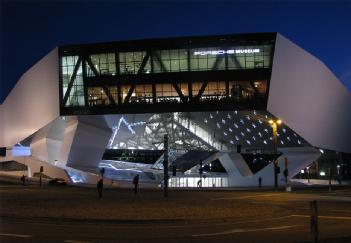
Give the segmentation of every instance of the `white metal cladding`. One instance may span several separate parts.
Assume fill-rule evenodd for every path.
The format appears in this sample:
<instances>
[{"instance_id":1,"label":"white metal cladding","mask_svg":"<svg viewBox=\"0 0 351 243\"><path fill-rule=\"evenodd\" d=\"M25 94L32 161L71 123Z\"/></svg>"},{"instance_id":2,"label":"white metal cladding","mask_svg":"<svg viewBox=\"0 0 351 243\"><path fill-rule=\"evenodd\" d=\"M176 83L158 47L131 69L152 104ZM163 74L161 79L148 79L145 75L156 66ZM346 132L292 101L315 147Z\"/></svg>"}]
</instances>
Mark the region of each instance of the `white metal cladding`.
<instances>
[{"instance_id":1,"label":"white metal cladding","mask_svg":"<svg viewBox=\"0 0 351 243\"><path fill-rule=\"evenodd\" d=\"M267 110L275 116L279 118L312 145L318 147L333 150L351 153L351 144L349 140L351 136L351 94L327 67L319 60L278 33L276 42L270 86Z\"/></svg>"},{"instance_id":2,"label":"white metal cladding","mask_svg":"<svg viewBox=\"0 0 351 243\"><path fill-rule=\"evenodd\" d=\"M0 130L2 128L0 135L0 147L11 146L26 138L55 119L59 116L59 77L58 50L56 47L22 76L3 103L0 110L1 123Z\"/></svg>"}]
</instances>

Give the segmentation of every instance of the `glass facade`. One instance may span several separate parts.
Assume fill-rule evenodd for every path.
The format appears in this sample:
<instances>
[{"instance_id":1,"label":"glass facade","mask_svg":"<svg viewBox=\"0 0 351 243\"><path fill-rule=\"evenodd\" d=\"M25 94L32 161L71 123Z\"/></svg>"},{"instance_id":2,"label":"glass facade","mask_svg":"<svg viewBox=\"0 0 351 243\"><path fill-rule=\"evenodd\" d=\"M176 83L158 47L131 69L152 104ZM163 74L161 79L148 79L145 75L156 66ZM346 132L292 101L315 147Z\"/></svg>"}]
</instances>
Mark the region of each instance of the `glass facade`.
<instances>
[{"instance_id":1,"label":"glass facade","mask_svg":"<svg viewBox=\"0 0 351 243\"><path fill-rule=\"evenodd\" d=\"M88 92L89 106L102 106L116 104L118 100L117 93L117 88L115 87L109 87L105 88L97 87L88 87Z\"/></svg>"},{"instance_id":2,"label":"glass facade","mask_svg":"<svg viewBox=\"0 0 351 243\"><path fill-rule=\"evenodd\" d=\"M158 47L157 43L151 48L149 43L143 49L143 44L134 45L135 49L126 45L122 47L112 45L95 47L90 54L88 49L76 49L71 53L66 51L64 46L60 52L60 84L61 110L68 110L75 107L84 107L87 115L90 107L117 106L124 106L128 104L158 104L171 103L184 104L217 103L222 107L242 103L265 102L272 61L272 53L274 48L273 39L258 41L236 41L219 44L220 40L212 41L207 40L202 44L192 45L190 40L187 45L181 44L177 47L177 43L169 39ZM112 112L119 113L118 108Z\"/></svg>"},{"instance_id":3,"label":"glass facade","mask_svg":"<svg viewBox=\"0 0 351 243\"><path fill-rule=\"evenodd\" d=\"M84 87L82 71L82 64L80 58L77 56L65 56L61 58L61 66L62 88L63 94L65 94L64 101L66 107L72 106L84 106L85 104L84 91Z\"/></svg>"},{"instance_id":4,"label":"glass facade","mask_svg":"<svg viewBox=\"0 0 351 243\"><path fill-rule=\"evenodd\" d=\"M173 85L168 83L169 84L157 84L156 87L156 93L157 101L159 102L176 101L180 101L180 99Z\"/></svg>"},{"instance_id":5,"label":"glass facade","mask_svg":"<svg viewBox=\"0 0 351 243\"><path fill-rule=\"evenodd\" d=\"M87 75L90 76L96 76L96 73L93 71L94 67L98 75L116 75L116 70L115 53L103 53L101 54L92 55L91 54L90 59L93 66L92 68L91 65L87 65Z\"/></svg>"},{"instance_id":6,"label":"glass facade","mask_svg":"<svg viewBox=\"0 0 351 243\"><path fill-rule=\"evenodd\" d=\"M194 101L207 102L226 101L241 102L253 100L259 98L263 99L265 97L267 86L265 80L256 80L252 81L221 81L199 82L167 83L159 84L149 84L123 85L119 88L116 86L108 86L108 88L100 86L89 87L88 90L89 106L100 106L118 104L118 88L120 91L120 98L123 104L132 103L145 104L168 103L180 103L186 101ZM191 89L192 97L189 97L189 83L191 84ZM180 92L182 97L177 93ZM178 92L176 89L178 86ZM200 97L200 92L202 92Z\"/></svg>"},{"instance_id":7,"label":"glass facade","mask_svg":"<svg viewBox=\"0 0 351 243\"><path fill-rule=\"evenodd\" d=\"M153 55L153 72L155 73L170 72L178 72L189 71L188 68L188 51L185 49L175 49L171 50L159 50L154 52Z\"/></svg>"},{"instance_id":8,"label":"glass facade","mask_svg":"<svg viewBox=\"0 0 351 243\"><path fill-rule=\"evenodd\" d=\"M145 60L145 63L141 70L141 68L143 61L147 56L146 51L141 51L143 52L123 52L119 53L119 62L120 74L131 74L150 73L151 71L151 65L150 58L146 58L149 60Z\"/></svg>"},{"instance_id":9,"label":"glass facade","mask_svg":"<svg viewBox=\"0 0 351 243\"><path fill-rule=\"evenodd\" d=\"M150 84L141 84L135 86L135 92L133 92L133 96L131 101L145 103L152 103L153 96L152 89L152 85Z\"/></svg>"},{"instance_id":10,"label":"glass facade","mask_svg":"<svg viewBox=\"0 0 351 243\"><path fill-rule=\"evenodd\" d=\"M176 72L198 71L221 70L246 69L263 68L270 68L271 64L271 45L264 45L260 46L246 46L223 48L216 47L206 48L184 49L172 49L151 51L149 56L146 51L136 52L119 52L119 62L120 74L130 74L153 73ZM256 52L252 51L250 52L247 50L255 50ZM141 65L145 62L143 66Z\"/></svg>"},{"instance_id":11,"label":"glass facade","mask_svg":"<svg viewBox=\"0 0 351 243\"><path fill-rule=\"evenodd\" d=\"M169 187L186 187L184 188L193 187L228 187L229 185L228 180L228 176L224 176L210 177L201 178L198 176L184 176L182 177L171 177L169 180Z\"/></svg>"}]
</instances>

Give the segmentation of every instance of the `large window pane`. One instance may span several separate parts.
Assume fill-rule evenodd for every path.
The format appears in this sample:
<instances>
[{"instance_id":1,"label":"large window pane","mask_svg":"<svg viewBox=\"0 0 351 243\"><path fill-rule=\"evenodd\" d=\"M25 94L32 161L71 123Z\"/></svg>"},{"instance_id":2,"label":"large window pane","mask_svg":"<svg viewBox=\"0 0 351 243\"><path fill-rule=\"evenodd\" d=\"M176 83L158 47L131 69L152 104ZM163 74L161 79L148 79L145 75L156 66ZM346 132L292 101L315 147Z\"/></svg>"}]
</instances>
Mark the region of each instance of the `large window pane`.
<instances>
[{"instance_id":1,"label":"large window pane","mask_svg":"<svg viewBox=\"0 0 351 243\"><path fill-rule=\"evenodd\" d=\"M119 53L120 69L120 73L123 74L131 74L146 73L150 73L151 71L150 57L148 57L146 51L141 51L143 52L123 52ZM144 67L141 67L142 64L145 58L147 58L147 60Z\"/></svg>"},{"instance_id":2,"label":"large window pane","mask_svg":"<svg viewBox=\"0 0 351 243\"><path fill-rule=\"evenodd\" d=\"M67 102L63 105L68 106L84 106L85 104L84 91L84 87L82 73L82 64L80 61L74 80L72 80L71 88L69 92ZM61 69L62 85L63 97L67 96L67 95L69 84L74 73L75 66L79 63L78 62L79 57L77 56L65 56L61 57L61 66L60 71Z\"/></svg>"},{"instance_id":3,"label":"large window pane","mask_svg":"<svg viewBox=\"0 0 351 243\"><path fill-rule=\"evenodd\" d=\"M190 49L191 69L191 71L196 71L217 70L224 70L226 69L225 64L225 59L226 57L225 50L221 48L217 47L212 47L214 48L204 48Z\"/></svg>"},{"instance_id":4,"label":"large window pane","mask_svg":"<svg viewBox=\"0 0 351 243\"><path fill-rule=\"evenodd\" d=\"M152 103L152 96L153 98L152 89L152 85L150 84L145 84L140 85L136 85L135 90L135 96L131 98L131 102L132 101L139 103Z\"/></svg>"},{"instance_id":5,"label":"large window pane","mask_svg":"<svg viewBox=\"0 0 351 243\"><path fill-rule=\"evenodd\" d=\"M104 54L99 54L91 55L90 57L91 61L94 66L94 67L100 75L116 75L115 53L102 53ZM94 73L89 65L87 65L87 72L88 76L94 76Z\"/></svg>"},{"instance_id":6,"label":"large window pane","mask_svg":"<svg viewBox=\"0 0 351 243\"><path fill-rule=\"evenodd\" d=\"M270 52L271 48L269 45L263 46L241 46L231 47L227 50L228 60L228 69L243 69L264 68L270 68Z\"/></svg>"},{"instance_id":7,"label":"large window pane","mask_svg":"<svg viewBox=\"0 0 351 243\"><path fill-rule=\"evenodd\" d=\"M188 71L187 56L187 50L185 49L174 49L172 50L167 50L155 51L154 54L153 61L154 71L155 73L166 72L175 72Z\"/></svg>"},{"instance_id":8,"label":"large window pane","mask_svg":"<svg viewBox=\"0 0 351 243\"><path fill-rule=\"evenodd\" d=\"M178 94L174 88L172 84L168 83L169 84L157 84L156 87L156 94L157 102L165 102L176 101L176 102L180 101L179 95Z\"/></svg>"}]
</instances>

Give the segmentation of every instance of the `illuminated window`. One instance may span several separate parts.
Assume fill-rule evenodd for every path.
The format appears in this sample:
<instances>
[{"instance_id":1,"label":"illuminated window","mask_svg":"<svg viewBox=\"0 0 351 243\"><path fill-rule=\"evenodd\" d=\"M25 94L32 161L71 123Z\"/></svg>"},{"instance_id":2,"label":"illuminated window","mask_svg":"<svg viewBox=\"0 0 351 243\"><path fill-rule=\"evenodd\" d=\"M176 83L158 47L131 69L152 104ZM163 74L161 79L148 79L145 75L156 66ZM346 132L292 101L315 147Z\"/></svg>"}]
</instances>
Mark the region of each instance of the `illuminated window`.
<instances>
[{"instance_id":1,"label":"illuminated window","mask_svg":"<svg viewBox=\"0 0 351 243\"><path fill-rule=\"evenodd\" d=\"M144 85L136 85L135 90L135 96L132 97L131 100L132 101L140 103L152 103L152 95L153 97L152 90L152 86L151 84L148 84Z\"/></svg>"},{"instance_id":2,"label":"illuminated window","mask_svg":"<svg viewBox=\"0 0 351 243\"><path fill-rule=\"evenodd\" d=\"M117 104L118 99L117 96L117 88L112 86L111 87L107 87L107 90L103 89L105 88L99 87L90 87L88 88L88 92L89 106L104 106L108 105ZM108 93L107 95L106 90Z\"/></svg>"},{"instance_id":3,"label":"illuminated window","mask_svg":"<svg viewBox=\"0 0 351 243\"><path fill-rule=\"evenodd\" d=\"M99 75L116 75L115 53L102 53L104 54L100 54L92 55L90 57L91 61ZM94 76L94 73L89 65L87 65L87 72L88 76Z\"/></svg>"},{"instance_id":4,"label":"illuminated window","mask_svg":"<svg viewBox=\"0 0 351 243\"><path fill-rule=\"evenodd\" d=\"M225 70L225 54L221 53L217 53L221 48L198 48L196 49L190 49L190 61L191 71L197 71L216 70Z\"/></svg>"},{"instance_id":5,"label":"illuminated window","mask_svg":"<svg viewBox=\"0 0 351 243\"><path fill-rule=\"evenodd\" d=\"M62 86L63 96L65 97L68 95L65 93L70 92L67 98L67 102L63 105L68 106L84 106L85 104L84 91L84 87L82 73L82 64L81 60L78 64L79 56L62 56L61 59L62 67L61 65ZM70 90L68 90L71 79L74 74L74 70L76 67L76 65L79 65L72 84Z\"/></svg>"},{"instance_id":6,"label":"illuminated window","mask_svg":"<svg viewBox=\"0 0 351 243\"><path fill-rule=\"evenodd\" d=\"M141 51L143 52L123 52L119 53L120 71L121 74L131 74L146 73L150 73L151 71L150 57L147 56L146 51ZM145 64L145 66L141 68L143 61L146 63ZM146 62L143 60L147 58Z\"/></svg>"},{"instance_id":7,"label":"illuminated window","mask_svg":"<svg viewBox=\"0 0 351 243\"><path fill-rule=\"evenodd\" d=\"M187 50L183 49L175 49L171 50L165 50L155 51L153 57L153 67L154 73L167 72L177 72L188 71L187 52Z\"/></svg>"}]
</instances>

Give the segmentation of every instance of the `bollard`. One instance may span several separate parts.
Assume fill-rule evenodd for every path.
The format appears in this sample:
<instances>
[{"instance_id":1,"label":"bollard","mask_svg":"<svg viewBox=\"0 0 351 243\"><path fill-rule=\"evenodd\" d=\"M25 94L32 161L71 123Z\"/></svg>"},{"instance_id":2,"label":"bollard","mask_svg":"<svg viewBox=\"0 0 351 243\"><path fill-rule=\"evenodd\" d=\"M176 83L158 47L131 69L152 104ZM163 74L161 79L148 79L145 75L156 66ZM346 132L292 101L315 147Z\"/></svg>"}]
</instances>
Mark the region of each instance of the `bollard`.
<instances>
[{"instance_id":1,"label":"bollard","mask_svg":"<svg viewBox=\"0 0 351 243\"><path fill-rule=\"evenodd\" d=\"M168 134L165 134L164 137L164 158L163 162L164 172L164 197L167 198L168 196L168 182L169 178L168 171L168 165L169 160L168 155L169 150L168 149Z\"/></svg>"},{"instance_id":2,"label":"bollard","mask_svg":"<svg viewBox=\"0 0 351 243\"><path fill-rule=\"evenodd\" d=\"M42 185L42 174L44 170L42 165L41 167L40 165L40 176L39 180L40 188Z\"/></svg>"},{"instance_id":3,"label":"bollard","mask_svg":"<svg viewBox=\"0 0 351 243\"><path fill-rule=\"evenodd\" d=\"M317 201L315 200L310 202L311 213L310 226L310 231L313 235L314 239L314 242L317 243L319 239L318 222L318 214Z\"/></svg>"},{"instance_id":4,"label":"bollard","mask_svg":"<svg viewBox=\"0 0 351 243\"><path fill-rule=\"evenodd\" d=\"M332 171L330 167L328 169L329 183L329 192L332 192L332 187L331 183L332 175Z\"/></svg>"}]
</instances>

